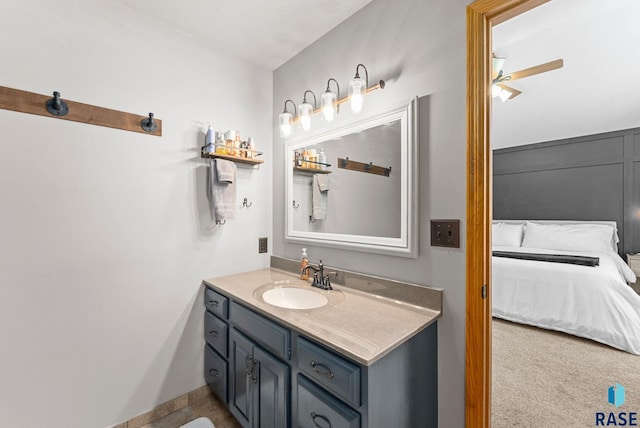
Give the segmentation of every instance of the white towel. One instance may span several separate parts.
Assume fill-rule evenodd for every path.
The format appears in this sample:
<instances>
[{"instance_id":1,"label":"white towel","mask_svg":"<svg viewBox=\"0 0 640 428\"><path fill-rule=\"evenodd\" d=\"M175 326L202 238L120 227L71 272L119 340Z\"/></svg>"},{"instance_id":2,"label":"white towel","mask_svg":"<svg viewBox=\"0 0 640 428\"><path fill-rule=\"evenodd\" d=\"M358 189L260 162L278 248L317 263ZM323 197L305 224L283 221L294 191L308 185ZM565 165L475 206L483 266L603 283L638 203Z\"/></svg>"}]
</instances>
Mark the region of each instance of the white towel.
<instances>
[{"instance_id":1,"label":"white towel","mask_svg":"<svg viewBox=\"0 0 640 428\"><path fill-rule=\"evenodd\" d=\"M321 220L326 218L327 204L328 192L329 188L328 179L326 174L314 174L312 185L312 218Z\"/></svg>"},{"instance_id":2,"label":"white towel","mask_svg":"<svg viewBox=\"0 0 640 428\"><path fill-rule=\"evenodd\" d=\"M235 218L236 206L236 166L233 162L222 159L215 159L210 161L210 199L216 221L222 221Z\"/></svg>"}]
</instances>

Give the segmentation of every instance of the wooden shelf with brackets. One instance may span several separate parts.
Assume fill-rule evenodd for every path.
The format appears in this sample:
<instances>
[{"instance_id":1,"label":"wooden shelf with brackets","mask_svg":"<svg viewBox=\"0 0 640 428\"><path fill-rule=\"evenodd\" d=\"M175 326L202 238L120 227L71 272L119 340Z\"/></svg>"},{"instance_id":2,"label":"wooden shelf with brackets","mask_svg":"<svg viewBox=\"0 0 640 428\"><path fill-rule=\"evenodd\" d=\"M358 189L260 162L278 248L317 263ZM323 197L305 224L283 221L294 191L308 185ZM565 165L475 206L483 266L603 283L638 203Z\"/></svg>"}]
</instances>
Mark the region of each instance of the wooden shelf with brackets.
<instances>
[{"instance_id":1,"label":"wooden shelf with brackets","mask_svg":"<svg viewBox=\"0 0 640 428\"><path fill-rule=\"evenodd\" d=\"M329 174L333 171L328 170L324 170L313 168L293 167L294 172L312 174Z\"/></svg>"},{"instance_id":2,"label":"wooden shelf with brackets","mask_svg":"<svg viewBox=\"0 0 640 428\"><path fill-rule=\"evenodd\" d=\"M247 157L234 155L230 154L226 154L211 152L205 152L204 149L206 146L201 148L201 158L212 159L218 158L249 165L258 165L264 163L264 160L258 159L255 157L262 155L262 152L256 151L248 151L247 149L239 148L234 148L234 150L241 153L250 152L252 157Z\"/></svg>"}]
</instances>

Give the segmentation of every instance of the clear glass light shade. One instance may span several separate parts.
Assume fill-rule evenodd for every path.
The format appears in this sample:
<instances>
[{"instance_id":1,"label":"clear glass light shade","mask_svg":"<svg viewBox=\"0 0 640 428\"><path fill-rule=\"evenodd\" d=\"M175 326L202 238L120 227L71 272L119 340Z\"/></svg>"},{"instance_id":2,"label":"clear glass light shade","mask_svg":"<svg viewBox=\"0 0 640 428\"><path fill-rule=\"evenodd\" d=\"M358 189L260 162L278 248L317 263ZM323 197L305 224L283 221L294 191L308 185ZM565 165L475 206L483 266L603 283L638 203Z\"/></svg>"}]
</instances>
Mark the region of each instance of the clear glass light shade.
<instances>
[{"instance_id":1,"label":"clear glass light shade","mask_svg":"<svg viewBox=\"0 0 640 428\"><path fill-rule=\"evenodd\" d=\"M292 131L292 113L284 112L279 115L279 119L280 135L283 138L287 138L291 135Z\"/></svg>"},{"instance_id":2,"label":"clear glass light shade","mask_svg":"<svg viewBox=\"0 0 640 428\"><path fill-rule=\"evenodd\" d=\"M355 113L359 113L362 109L364 101L364 97L366 89L366 85L365 80L359 78L355 78L350 81L349 86L349 90L348 95L350 102L351 109Z\"/></svg>"},{"instance_id":3,"label":"clear glass light shade","mask_svg":"<svg viewBox=\"0 0 640 428\"><path fill-rule=\"evenodd\" d=\"M298 115L302 128L306 131L310 130L311 126L311 115L313 112L313 106L306 102L304 102L298 106Z\"/></svg>"},{"instance_id":4,"label":"clear glass light shade","mask_svg":"<svg viewBox=\"0 0 640 428\"><path fill-rule=\"evenodd\" d=\"M337 97L335 93L328 91L322 95L321 102L321 108L323 115L326 120L330 122L334 119L336 110Z\"/></svg>"}]
</instances>

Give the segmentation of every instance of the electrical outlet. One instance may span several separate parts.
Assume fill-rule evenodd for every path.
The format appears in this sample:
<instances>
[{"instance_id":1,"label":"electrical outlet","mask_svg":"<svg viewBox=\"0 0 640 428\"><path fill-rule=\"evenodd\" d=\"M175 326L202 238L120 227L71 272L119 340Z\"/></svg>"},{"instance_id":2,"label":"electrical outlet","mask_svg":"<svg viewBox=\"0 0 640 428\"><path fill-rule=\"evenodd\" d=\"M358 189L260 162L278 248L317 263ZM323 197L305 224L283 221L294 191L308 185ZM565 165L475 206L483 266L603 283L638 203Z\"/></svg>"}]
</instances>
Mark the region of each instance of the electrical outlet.
<instances>
[{"instance_id":1,"label":"electrical outlet","mask_svg":"<svg viewBox=\"0 0 640 428\"><path fill-rule=\"evenodd\" d=\"M268 238L266 237L261 237L260 236L259 241L258 253L266 253L268 250Z\"/></svg>"},{"instance_id":2,"label":"electrical outlet","mask_svg":"<svg viewBox=\"0 0 640 428\"><path fill-rule=\"evenodd\" d=\"M438 246L445 247L460 248L460 220L431 220L431 246Z\"/></svg>"}]
</instances>

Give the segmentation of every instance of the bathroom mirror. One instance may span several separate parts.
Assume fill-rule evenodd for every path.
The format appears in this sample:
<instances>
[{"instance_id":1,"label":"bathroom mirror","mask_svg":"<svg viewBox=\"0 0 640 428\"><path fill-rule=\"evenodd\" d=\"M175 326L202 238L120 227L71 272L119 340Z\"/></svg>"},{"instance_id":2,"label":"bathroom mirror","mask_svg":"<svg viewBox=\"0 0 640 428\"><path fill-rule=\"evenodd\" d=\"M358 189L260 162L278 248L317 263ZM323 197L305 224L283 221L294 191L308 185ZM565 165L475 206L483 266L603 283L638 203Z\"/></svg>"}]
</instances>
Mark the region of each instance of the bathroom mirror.
<instances>
[{"instance_id":1,"label":"bathroom mirror","mask_svg":"<svg viewBox=\"0 0 640 428\"><path fill-rule=\"evenodd\" d=\"M285 148L287 205L286 240L294 242L417 258L417 108L417 97L408 104L341 127L313 134L304 134L288 141Z\"/></svg>"}]
</instances>

